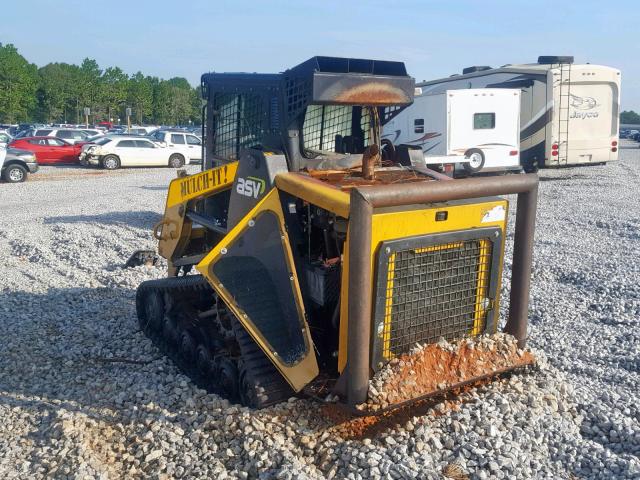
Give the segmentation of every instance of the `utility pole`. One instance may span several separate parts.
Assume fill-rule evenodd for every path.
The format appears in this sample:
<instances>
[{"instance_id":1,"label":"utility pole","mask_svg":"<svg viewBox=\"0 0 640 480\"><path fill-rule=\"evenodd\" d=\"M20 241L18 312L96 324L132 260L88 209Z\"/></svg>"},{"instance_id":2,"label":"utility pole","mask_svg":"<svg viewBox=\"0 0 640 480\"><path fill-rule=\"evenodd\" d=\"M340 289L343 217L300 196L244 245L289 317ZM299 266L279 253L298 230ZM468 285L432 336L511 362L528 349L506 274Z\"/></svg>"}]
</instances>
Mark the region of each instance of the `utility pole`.
<instances>
[{"instance_id":1,"label":"utility pole","mask_svg":"<svg viewBox=\"0 0 640 480\"><path fill-rule=\"evenodd\" d=\"M131 125L130 119L132 111L133 110L129 107L126 108L127 126L127 133L130 133Z\"/></svg>"},{"instance_id":2,"label":"utility pole","mask_svg":"<svg viewBox=\"0 0 640 480\"><path fill-rule=\"evenodd\" d=\"M9 86L8 91L9 95L8 100L9 98L9 123L13 123L13 110L12 103L13 105L12 85L10 77L8 80L9 80L8 84Z\"/></svg>"},{"instance_id":3,"label":"utility pole","mask_svg":"<svg viewBox=\"0 0 640 480\"><path fill-rule=\"evenodd\" d=\"M86 127L84 128L88 128L89 124L90 107L85 107L84 109L85 119L85 123Z\"/></svg>"}]
</instances>

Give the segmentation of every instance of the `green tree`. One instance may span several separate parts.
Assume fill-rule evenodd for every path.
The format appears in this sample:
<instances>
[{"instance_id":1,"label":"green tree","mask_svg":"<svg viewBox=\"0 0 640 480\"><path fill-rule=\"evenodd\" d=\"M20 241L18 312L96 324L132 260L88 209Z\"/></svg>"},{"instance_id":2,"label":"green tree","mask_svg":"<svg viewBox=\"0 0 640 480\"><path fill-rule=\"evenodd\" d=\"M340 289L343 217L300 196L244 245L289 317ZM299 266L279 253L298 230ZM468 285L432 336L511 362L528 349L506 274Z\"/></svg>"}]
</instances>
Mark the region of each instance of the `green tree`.
<instances>
[{"instance_id":1,"label":"green tree","mask_svg":"<svg viewBox=\"0 0 640 480\"><path fill-rule=\"evenodd\" d=\"M164 80L138 72L130 77L118 67L109 67L103 71L94 59L85 58L80 66L63 63L51 63L39 69L21 56L12 44L4 45L0 44L0 121L10 122L39 120L45 122L84 122L83 109L88 106L91 110L90 122L96 122L110 118L125 118L125 107L131 107L133 111L133 121L139 123L174 124L200 123L200 96L199 87L194 90L185 78L179 77Z\"/></svg>"},{"instance_id":2,"label":"green tree","mask_svg":"<svg viewBox=\"0 0 640 480\"><path fill-rule=\"evenodd\" d=\"M128 106L132 108L135 121L140 124L151 121L153 113L153 86L150 77L145 77L140 71L129 78L127 100Z\"/></svg>"},{"instance_id":3,"label":"green tree","mask_svg":"<svg viewBox=\"0 0 640 480\"><path fill-rule=\"evenodd\" d=\"M170 116L170 109L169 105L170 101L170 89L168 84L165 80L161 80L153 76L151 80L153 91L153 104L152 109L153 113L152 117L153 123L160 124L167 124Z\"/></svg>"},{"instance_id":4,"label":"green tree","mask_svg":"<svg viewBox=\"0 0 640 480\"><path fill-rule=\"evenodd\" d=\"M625 124L632 124L636 125L640 124L640 115L634 111L623 111L620 116L620 123Z\"/></svg>"},{"instance_id":5,"label":"green tree","mask_svg":"<svg viewBox=\"0 0 640 480\"><path fill-rule=\"evenodd\" d=\"M183 125L188 124L189 120L193 121L194 111L194 104L196 103L197 95L195 89L193 89L185 78L179 77L175 77L167 81L170 93L169 98L169 122L178 125Z\"/></svg>"},{"instance_id":6,"label":"green tree","mask_svg":"<svg viewBox=\"0 0 640 480\"><path fill-rule=\"evenodd\" d=\"M37 67L26 60L11 43L3 46L0 42L0 120L9 123L28 120L35 112L37 106L36 93L38 80Z\"/></svg>"},{"instance_id":7,"label":"green tree","mask_svg":"<svg viewBox=\"0 0 640 480\"><path fill-rule=\"evenodd\" d=\"M51 63L38 70L39 81L37 94L38 102L38 119L42 121L49 122L59 121L64 122L79 122L77 113L78 105L77 99L79 71L77 66L64 63Z\"/></svg>"},{"instance_id":8,"label":"green tree","mask_svg":"<svg viewBox=\"0 0 640 480\"><path fill-rule=\"evenodd\" d=\"M92 118L96 121L105 117L101 107L100 100L102 96L101 91L101 78L102 72L94 59L85 58L80 66L79 72L77 100L77 105L82 116L83 109L87 107L91 109Z\"/></svg>"},{"instance_id":9,"label":"green tree","mask_svg":"<svg viewBox=\"0 0 640 480\"><path fill-rule=\"evenodd\" d=\"M104 72L100 80L101 90L100 103L101 111L106 114L106 118L116 118L120 117L124 118L125 112L124 112L128 91L128 85L129 77L118 67L109 67Z\"/></svg>"}]
</instances>

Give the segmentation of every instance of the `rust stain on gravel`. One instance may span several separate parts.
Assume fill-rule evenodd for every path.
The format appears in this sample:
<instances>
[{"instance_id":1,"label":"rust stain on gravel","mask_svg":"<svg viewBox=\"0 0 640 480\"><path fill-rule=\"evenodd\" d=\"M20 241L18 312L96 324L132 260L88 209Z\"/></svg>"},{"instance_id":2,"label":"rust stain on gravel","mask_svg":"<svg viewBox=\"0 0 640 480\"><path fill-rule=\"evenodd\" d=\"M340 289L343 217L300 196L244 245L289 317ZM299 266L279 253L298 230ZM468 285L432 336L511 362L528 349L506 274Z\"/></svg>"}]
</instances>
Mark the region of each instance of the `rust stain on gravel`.
<instances>
[{"instance_id":1,"label":"rust stain on gravel","mask_svg":"<svg viewBox=\"0 0 640 480\"><path fill-rule=\"evenodd\" d=\"M407 422L413 417L428 414L439 416L456 409L471 397L459 397L477 387L491 382L494 374L534 364L536 359L531 352L518 349L514 337L498 335L471 339L464 339L452 344L445 342L428 345L394 359L374 377L370 384L369 399L367 403L357 406L358 410L372 415L355 416L345 407L333 404L325 405L321 410L324 417L333 425L330 430L345 439L359 439L373 437L384 431ZM427 395L433 395L428 398L421 398Z\"/></svg>"},{"instance_id":2,"label":"rust stain on gravel","mask_svg":"<svg viewBox=\"0 0 640 480\"><path fill-rule=\"evenodd\" d=\"M405 402L434 391L445 389L473 378L485 376L501 370L533 364L535 359L531 352L518 349L515 341L506 343L493 341L487 348L480 343L462 340L455 344L451 345L451 349L443 348L438 344L430 344L414 354L403 355L391 362L389 370L380 390L376 390L367 405L372 407L379 405L383 406Z\"/></svg>"}]
</instances>

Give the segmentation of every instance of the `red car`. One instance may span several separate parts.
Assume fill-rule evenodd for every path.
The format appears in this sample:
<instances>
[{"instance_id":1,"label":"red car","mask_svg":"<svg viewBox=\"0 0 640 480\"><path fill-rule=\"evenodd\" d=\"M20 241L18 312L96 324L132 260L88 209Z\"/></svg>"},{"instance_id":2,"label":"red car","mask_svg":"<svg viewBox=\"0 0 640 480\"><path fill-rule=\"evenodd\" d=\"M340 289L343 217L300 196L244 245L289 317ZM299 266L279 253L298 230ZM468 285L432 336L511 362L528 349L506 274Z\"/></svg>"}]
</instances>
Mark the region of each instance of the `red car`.
<instances>
[{"instance_id":1,"label":"red car","mask_svg":"<svg viewBox=\"0 0 640 480\"><path fill-rule=\"evenodd\" d=\"M39 136L37 137L28 137L15 139L10 144L11 147L30 151L34 153L39 165L68 164L79 163L79 155L85 142L80 142L75 144L71 144L61 139L54 137Z\"/></svg>"}]
</instances>

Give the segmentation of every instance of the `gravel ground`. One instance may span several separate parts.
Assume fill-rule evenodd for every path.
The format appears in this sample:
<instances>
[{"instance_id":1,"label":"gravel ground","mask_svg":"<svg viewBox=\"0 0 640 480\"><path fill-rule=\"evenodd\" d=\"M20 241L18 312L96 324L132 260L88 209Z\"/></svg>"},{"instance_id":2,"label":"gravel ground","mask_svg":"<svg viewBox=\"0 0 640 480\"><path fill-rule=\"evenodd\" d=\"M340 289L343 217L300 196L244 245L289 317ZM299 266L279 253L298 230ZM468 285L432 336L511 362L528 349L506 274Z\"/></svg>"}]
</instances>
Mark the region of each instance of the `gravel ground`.
<instances>
[{"instance_id":1,"label":"gravel ground","mask_svg":"<svg viewBox=\"0 0 640 480\"><path fill-rule=\"evenodd\" d=\"M357 431L348 425L333 425L312 401L297 400L253 413L193 387L137 329L134 305L135 287L143 280L163 276L161 268L120 269L133 249L155 247L149 229L161 216L167 183L176 173L171 169L131 170L105 173L74 168L44 168L23 185L0 185L0 256L5 267L0 277L0 450L0 478L332 478L446 478L558 478L640 478L640 349L640 240L639 149L623 149L621 162L605 166L542 171L531 307L530 343L541 362L536 371L502 380L466 394L460 403L441 405L394 425L372 425Z\"/></svg>"}]
</instances>

